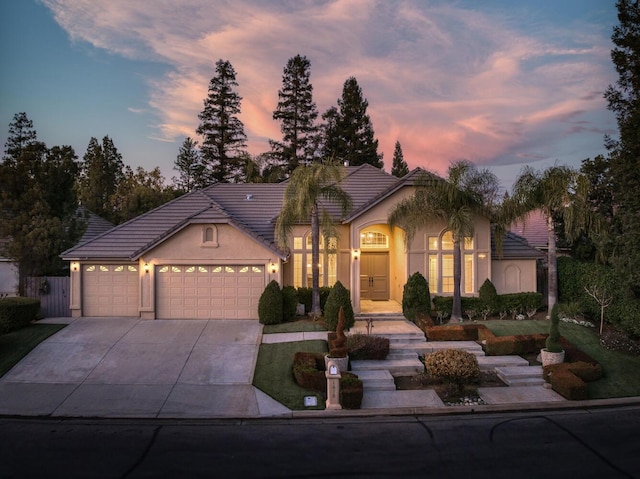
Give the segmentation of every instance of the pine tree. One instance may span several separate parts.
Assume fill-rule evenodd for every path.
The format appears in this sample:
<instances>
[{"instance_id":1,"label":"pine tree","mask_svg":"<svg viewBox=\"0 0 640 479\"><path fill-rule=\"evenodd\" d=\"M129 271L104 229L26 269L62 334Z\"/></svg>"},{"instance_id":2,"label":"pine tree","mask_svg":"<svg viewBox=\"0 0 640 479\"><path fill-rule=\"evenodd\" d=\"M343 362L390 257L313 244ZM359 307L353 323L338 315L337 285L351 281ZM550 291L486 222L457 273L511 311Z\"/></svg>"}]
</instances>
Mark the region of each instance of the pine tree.
<instances>
[{"instance_id":1,"label":"pine tree","mask_svg":"<svg viewBox=\"0 0 640 479\"><path fill-rule=\"evenodd\" d=\"M401 178L410 172L407 164L404 159L402 150L400 142L396 141L394 152L392 169L391 174L396 177Z\"/></svg>"},{"instance_id":2,"label":"pine tree","mask_svg":"<svg viewBox=\"0 0 640 479\"><path fill-rule=\"evenodd\" d=\"M610 172L612 176L615 206L615 215L620 231L617 237L617 256L614 261L621 276L626 278L636 295L640 295L640 209L640 141L640 54L640 5L637 0L619 0L617 4L619 25L614 28L612 39L615 46L611 54L618 76L617 84L609 86L605 94L609 109L615 113L619 131L619 138L616 142L608 138L607 142L610 152Z\"/></svg>"},{"instance_id":3,"label":"pine tree","mask_svg":"<svg viewBox=\"0 0 640 479\"><path fill-rule=\"evenodd\" d=\"M200 153L198 149L198 143L190 137L186 137L180 149L177 157L174 163L174 170L179 171L179 176L173 178L173 182L176 189L185 192L189 192L195 189L202 188L208 185L204 177L204 167Z\"/></svg>"},{"instance_id":4,"label":"pine tree","mask_svg":"<svg viewBox=\"0 0 640 479\"><path fill-rule=\"evenodd\" d=\"M318 115L317 109L312 97L313 88L310 82L310 61L304 56L297 55L288 61L283 74L282 88L278 93L279 101L276 109L273 113L273 119L281 121L281 130L283 137L281 142L270 140L273 155L286 169L287 176L301 163L305 163L315 158L318 140L317 129L315 122Z\"/></svg>"},{"instance_id":5,"label":"pine tree","mask_svg":"<svg viewBox=\"0 0 640 479\"><path fill-rule=\"evenodd\" d=\"M383 168L382 154L378 154L378 142L375 138L370 118L367 113L368 101L363 98L362 91L355 77L351 77L344 82L342 96L338 101L338 109L332 107L322 116L325 121L323 156L345 162L352 166L356 166L364 164L370 164L379 168Z\"/></svg>"},{"instance_id":6,"label":"pine tree","mask_svg":"<svg viewBox=\"0 0 640 479\"><path fill-rule=\"evenodd\" d=\"M63 274L63 264L59 256L61 252L70 247L78 240L83 231L83 222L76 215L77 203L74 186L78 171L77 157L70 146L58 146L48 149L44 143L38 141L32 123L23 112L14 116L5 148L6 153L0 165L0 209L2 216L0 223L0 237L8 239L2 253L18 263L19 277ZM22 280L18 291L22 293Z\"/></svg>"},{"instance_id":7,"label":"pine tree","mask_svg":"<svg viewBox=\"0 0 640 479\"><path fill-rule=\"evenodd\" d=\"M228 182L238 175L239 159L244 153L246 146L246 137L243 124L238 117L242 98L233 89L238 86L236 79L236 73L229 61L219 60L216 64L216 74L210 81L207 97L204 101L204 110L199 114L200 124L196 132L203 137L201 151L202 159L205 166L205 176L208 182Z\"/></svg>"},{"instance_id":8,"label":"pine tree","mask_svg":"<svg viewBox=\"0 0 640 479\"><path fill-rule=\"evenodd\" d=\"M121 156L110 137L104 136L101 145L95 137L91 138L82 161L80 177L78 184L78 196L83 206L94 213L114 223L118 223L118 214L111 208L112 198L124 176L124 165Z\"/></svg>"}]
</instances>

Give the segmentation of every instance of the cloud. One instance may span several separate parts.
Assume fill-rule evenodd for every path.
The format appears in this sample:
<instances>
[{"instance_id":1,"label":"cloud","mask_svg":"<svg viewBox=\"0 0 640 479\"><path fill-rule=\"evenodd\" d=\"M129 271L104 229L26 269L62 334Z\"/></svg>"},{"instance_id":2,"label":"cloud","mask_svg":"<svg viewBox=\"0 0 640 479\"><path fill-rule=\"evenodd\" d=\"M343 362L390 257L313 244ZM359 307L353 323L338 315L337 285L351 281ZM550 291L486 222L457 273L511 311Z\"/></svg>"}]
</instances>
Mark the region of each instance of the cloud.
<instances>
[{"instance_id":1,"label":"cloud","mask_svg":"<svg viewBox=\"0 0 640 479\"><path fill-rule=\"evenodd\" d=\"M320 114L335 103L347 78L355 75L369 103L369 112L387 165L391 164L394 143L400 140L408 164L443 171L451 160L463 158L482 164L518 164L528 159L550 157L561 143L578 142L602 129L610 117L598 114L605 109L602 92L613 80L608 40L599 26L574 20L561 32L541 24L525 31L523 20L508 12L485 9L473 2L420 1L328 0L323 1L193 0L187 2L108 0L43 0L55 19L74 41L82 41L125 58L165 63L170 70L160 77L149 78L149 107L154 113L154 138L174 141L193 136L217 59L228 59L236 69L242 103L242 116L252 154L268 150L268 138L280 138L279 125L272 118L286 60L299 53L311 60L311 80Z\"/></svg>"}]
</instances>

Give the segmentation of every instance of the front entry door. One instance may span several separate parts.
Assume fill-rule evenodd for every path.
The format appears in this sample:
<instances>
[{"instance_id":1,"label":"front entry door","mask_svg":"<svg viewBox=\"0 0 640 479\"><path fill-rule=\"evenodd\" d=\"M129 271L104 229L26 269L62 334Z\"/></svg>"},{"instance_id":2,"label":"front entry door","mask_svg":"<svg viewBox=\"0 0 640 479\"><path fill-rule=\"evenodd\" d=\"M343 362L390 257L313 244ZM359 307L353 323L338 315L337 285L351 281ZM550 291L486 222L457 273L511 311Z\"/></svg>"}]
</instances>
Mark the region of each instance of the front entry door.
<instances>
[{"instance_id":1,"label":"front entry door","mask_svg":"<svg viewBox=\"0 0 640 479\"><path fill-rule=\"evenodd\" d=\"M360 259L361 259L360 270L360 298L363 299L384 301L389 300L389 258L388 253L362 253Z\"/></svg>"}]
</instances>

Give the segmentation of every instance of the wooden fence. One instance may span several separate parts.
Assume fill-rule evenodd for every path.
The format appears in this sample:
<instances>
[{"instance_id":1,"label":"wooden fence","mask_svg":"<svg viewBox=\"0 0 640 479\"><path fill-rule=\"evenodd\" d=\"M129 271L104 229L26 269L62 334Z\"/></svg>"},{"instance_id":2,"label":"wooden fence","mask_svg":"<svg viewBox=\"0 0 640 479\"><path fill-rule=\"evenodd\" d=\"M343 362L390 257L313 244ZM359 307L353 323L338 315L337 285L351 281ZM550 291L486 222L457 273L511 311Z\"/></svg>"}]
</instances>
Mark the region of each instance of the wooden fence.
<instances>
[{"instance_id":1,"label":"wooden fence","mask_svg":"<svg viewBox=\"0 0 640 479\"><path fill-rule=\"evenodd\" d=\"M24 285L24 295L28 297L36 298L41 301L41 314L44 318L51 317L71 317L69 294L70 286L70 277L26 277Z\"/></svg>"}]
</instances>

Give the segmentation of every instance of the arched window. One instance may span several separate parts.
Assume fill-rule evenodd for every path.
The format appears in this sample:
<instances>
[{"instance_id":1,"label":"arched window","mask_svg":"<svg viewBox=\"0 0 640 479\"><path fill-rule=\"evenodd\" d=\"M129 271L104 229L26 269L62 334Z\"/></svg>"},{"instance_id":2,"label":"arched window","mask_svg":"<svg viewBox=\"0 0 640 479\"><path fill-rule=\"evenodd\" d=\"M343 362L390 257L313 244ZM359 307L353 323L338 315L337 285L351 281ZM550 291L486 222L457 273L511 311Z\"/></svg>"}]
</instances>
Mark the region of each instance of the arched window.
<instances>
[{"instance_id":1,"label":"arched window","mask_svg":"<svg viewBox=\"0 0 640 479\"><path fill-rule=\"evenodd\" d=\"M446 230L439 236L427 236L428 256L427 264L428 270L428 278L430 291L436 293L453 293L454 285L454 246L453 235L450 230ZM465 293L471 293L475 292L475 283L474 279L475 263L474 243L473 238L464 238L462 245L462 273L461 290Z\"/></svg>"},{"instance_id":2,"label":"arched window","mask_svg":"<svg viewBox=\"0 0 640 479\"><path fill-rule=\"evenodd\" d=\"M295 287L311 287L312 283L312 270L311 266L312 256L312 244L311 233L309 232L302 236L294 236L292 256L293 262L293 282ZM337 239L334 237L329 238L329 243L325 251L324 238L321 234L319 249L319 282L320 286L333 286L337 278Z\"/></svg>"},{"instance_id":3,"label":"arched window","mask_svg":"<svg viewBox=\"0 0 640 479\"><path fill-rule=\"evenodd\" d=\"M211 247L218 247L218 233L216 225L204 225L202 231L202 246Z\"/></svg>"},{"instance_id":4,"label":"arched window","mask_svg":"<svg viewBox=\"0 0 640 479\"><path fill-rule=\"evenodd\" d=\"M389 244L388 236L383 233L375 231L368 231L360 233L360 249L383 249L388 248Z\"/></svg>"}]
</instances>

